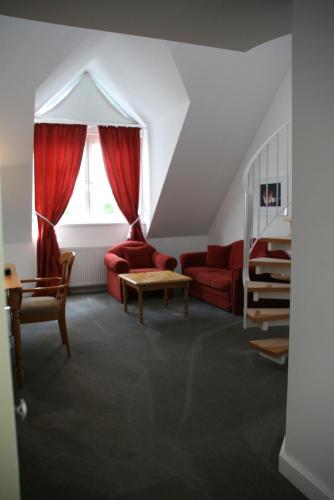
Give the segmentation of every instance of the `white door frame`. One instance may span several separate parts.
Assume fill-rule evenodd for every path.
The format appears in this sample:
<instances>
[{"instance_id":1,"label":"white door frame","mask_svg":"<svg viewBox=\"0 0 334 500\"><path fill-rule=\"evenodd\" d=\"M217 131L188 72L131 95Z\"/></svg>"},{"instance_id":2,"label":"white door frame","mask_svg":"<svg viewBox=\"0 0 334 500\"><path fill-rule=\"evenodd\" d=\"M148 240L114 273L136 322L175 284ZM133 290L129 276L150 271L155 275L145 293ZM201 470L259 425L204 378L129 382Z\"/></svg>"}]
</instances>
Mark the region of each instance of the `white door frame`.
<instances>
[{"instance_id":1,"label":"white door frame","mask_svg":"<svg viewBox=\"0 0 334 500\"><path fill-rule=\"evenodd\" d=\"M8 500L20 500L19 472L17 447L16 424L15 419L13 389L9 344L7 317L4 309L5 303L5 298L4 293L0 293L0 498ZM3 243L2 222L1 199L1 190L0 193L0 272L3 273Z\"/></svg>"}]
</instances>

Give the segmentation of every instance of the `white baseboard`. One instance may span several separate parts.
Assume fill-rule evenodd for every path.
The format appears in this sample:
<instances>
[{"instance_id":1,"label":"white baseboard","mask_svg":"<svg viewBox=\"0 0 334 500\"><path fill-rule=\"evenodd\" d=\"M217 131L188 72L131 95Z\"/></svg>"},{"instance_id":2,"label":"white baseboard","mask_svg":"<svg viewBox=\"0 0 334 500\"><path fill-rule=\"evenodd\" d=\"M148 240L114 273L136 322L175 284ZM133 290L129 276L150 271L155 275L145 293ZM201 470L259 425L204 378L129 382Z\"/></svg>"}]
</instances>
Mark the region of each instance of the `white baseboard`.
<instances>
[{"instance_id":1,"label":"white baseboard","mask_svg":"<svg viewBox=\"0 0 334 500\"><path fill-rule=\"evenodd\" d=\"M287 454L285 447L285 438L281 448L279 459L279 471L284 476L310 500L334 500L334 491L329 489L322 481L292 457Z\"/></svg>"}]
</instances>

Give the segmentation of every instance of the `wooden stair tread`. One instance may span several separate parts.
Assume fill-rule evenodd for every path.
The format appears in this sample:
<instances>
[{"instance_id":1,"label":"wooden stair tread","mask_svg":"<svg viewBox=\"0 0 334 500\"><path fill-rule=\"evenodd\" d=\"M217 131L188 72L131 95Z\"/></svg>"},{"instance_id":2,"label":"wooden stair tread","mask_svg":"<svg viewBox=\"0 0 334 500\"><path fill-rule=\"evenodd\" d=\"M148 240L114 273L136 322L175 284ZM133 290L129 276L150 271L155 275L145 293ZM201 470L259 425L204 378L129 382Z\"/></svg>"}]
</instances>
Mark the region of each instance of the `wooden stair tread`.
<instances>
[{"instance_id":1,"label":"wooden stair tread","mask_svg":"<svg viewBox=\"0 0 334 500\"><path fill-rule=\"evenodd\" d=\"M256 322L270 321L275 320L282 320L289 319L290 315L290 308L250 308L247 311L247 316L252 320Z\"/></svg>"},{"instance_id":2,"label":"wooden stair tread","mask_svg":"<svg viewBox=\"0 0 334 500\"><path fill-rule=\"evenodd\" d=\"M254 258L249 260L249 264L251 265L260 266L258 267L263 266L279 267L290 268L291 266L291 260L287 259L281 259L266 257L262 257L258 258Z\"/></svg>"},{"instance_id":3,"label":"wooden stair tread","mask_svg":"<svg viewBox=\"0 0 334 500\"><path fill-rule=\"evenodd\" d=\"M272 273L271 276L274 279L280 280L285 282L290 283L290 276L277 273Z\"/></svg>"},{"instance_id":4,"label":"wooden stair tread","mask_svg":"<svg viewBox=\"0 0 334 500\"><path fill-rule=\"evenodd\" d=\"M283 283L269 282L264 282L250 281L247 285L247 290L250 292L263 292L267 291L274 292L290 292L290 284Z\"/></svg>"},{"instance_id":5,"label":"wooden stair tread","mask_svg":"<svg viewBox=\"0 0 334 500\"><path fill-rule=\"evenodd\" d=\"M286 244L291 244L291 237L285 236L287 237L260 237L261 241L269 243Z\"/></svg>"},{"instance_id":6,"label":"wooden stair tread","mask_svg":"<svg viewBox=\"0 0 334 500\"><path fill-rule=\"evenodd\" d=\"M288 337L280 337L278 338L266 339L256 340L252 340L248 343L254 348L263 353L273 357L279 357L288 353Z\"/></svg>"}]
</instances>

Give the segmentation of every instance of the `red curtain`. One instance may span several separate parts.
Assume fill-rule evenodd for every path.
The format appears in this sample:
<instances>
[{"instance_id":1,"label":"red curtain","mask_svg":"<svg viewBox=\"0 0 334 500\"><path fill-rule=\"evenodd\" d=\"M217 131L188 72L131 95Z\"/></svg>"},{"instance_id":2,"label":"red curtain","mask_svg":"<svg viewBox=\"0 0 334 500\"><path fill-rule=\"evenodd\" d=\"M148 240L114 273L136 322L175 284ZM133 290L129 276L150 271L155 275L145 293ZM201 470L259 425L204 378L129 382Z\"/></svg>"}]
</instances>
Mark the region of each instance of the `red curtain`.
<instances>
[{"instance_id":1,"label":"red curtain","mask_svg":"<svg viewBox=\"0 0 334 500\"><path fill-rule=\"evenodd\" d=\"M129 239L139 241L146 241L142 232L140 221L138 213L140 175L140 129L131 127L98 126L100 139L107 176L117 203L124 216L131 227L130 235Z\"/></svg>"},{"instance_id":2,"label":"red curtain","mask_svg":"<svg viewBox=\"0 0 334 500\"><path fill-rule=\"evenodd\" d=\"M35 188L35 208L38 218L37 265L38 277L60 276L60 267L59 263L60 253L54 228L62 216L68 204L72 194L80 167L85 142L87 126L83 125L36 124L34 136L34 166Z\"/></svg>"}]
</instances>

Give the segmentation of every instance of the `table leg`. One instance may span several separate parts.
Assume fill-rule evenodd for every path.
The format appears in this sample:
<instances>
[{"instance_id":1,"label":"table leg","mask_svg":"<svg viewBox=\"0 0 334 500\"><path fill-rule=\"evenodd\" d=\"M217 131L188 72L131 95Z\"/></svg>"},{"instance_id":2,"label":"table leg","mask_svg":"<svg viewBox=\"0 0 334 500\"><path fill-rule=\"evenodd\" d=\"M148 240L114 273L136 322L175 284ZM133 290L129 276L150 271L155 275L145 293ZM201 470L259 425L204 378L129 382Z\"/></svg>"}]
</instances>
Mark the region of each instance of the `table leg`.
<instances>
[{"instance_id":1,"label":"table leg","mask_svg":"<svg viewBox=\"0 0 334 500\"><path fill-rule=\"evenodd\" d=\"M126 283L122 279L123 300L124 306L124 312L127 313L128 297L128 292Z\"/></svg>"},{"instance_id":2,"label":"table leg","mask_svg":"<svg viewBox=\"0 0 334 500\"><path fill-rule=\"evenodd\" d=\"M188 318L188 307L189 289L189 283L186 283L184 286L184 313L186 318Z\"/></svg>"},{"instance_id":3,"label":"table leg","mask_svg":"<svg viewBox=\"0 0 334 500\"><path fill-rule=\"evenodd\" d=\"M170 289L166 288L164 290L164 307L167 307L168 303L169 294L169 290Z\"/></svg>"},{"instance_id":4,"label":"table leg","mask_svg":"<svg viewBox=\"0 0 334 500\"><path fill-rule=\"evenodd\" d=\"M142 288L138 288L138 299L139 315L139 319L140 323L143 323L143 309L144 305L143 296L143 290Z\"/></svg>"}]
</instances>

